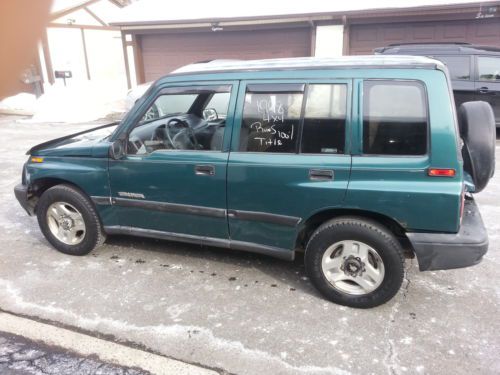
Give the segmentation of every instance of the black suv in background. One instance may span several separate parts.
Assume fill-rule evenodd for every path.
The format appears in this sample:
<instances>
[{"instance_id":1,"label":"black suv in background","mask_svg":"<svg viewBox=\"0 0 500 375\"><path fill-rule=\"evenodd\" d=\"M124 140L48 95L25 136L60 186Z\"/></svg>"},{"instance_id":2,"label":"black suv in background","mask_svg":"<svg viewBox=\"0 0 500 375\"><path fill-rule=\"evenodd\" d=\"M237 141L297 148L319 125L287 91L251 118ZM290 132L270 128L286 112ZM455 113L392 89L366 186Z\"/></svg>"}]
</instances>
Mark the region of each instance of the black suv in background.
<instances>
[{"instance_id":1,"label":"black suv in background","mask_svg":"<svg viewBox=\"0 0 500 375\"><path fill-rule=\"evenodd\" d=\"M440 60L448 66L451 77L456 107L458 108L463 102L480 100L488 102L492 106L495 117L496 127L500 129L500 48L488 46L479 46L466 43L435 43L433 44L396 44L374 49L375 54L394 55L412 55L427 56Z\"/></svg>"}]
</instances>

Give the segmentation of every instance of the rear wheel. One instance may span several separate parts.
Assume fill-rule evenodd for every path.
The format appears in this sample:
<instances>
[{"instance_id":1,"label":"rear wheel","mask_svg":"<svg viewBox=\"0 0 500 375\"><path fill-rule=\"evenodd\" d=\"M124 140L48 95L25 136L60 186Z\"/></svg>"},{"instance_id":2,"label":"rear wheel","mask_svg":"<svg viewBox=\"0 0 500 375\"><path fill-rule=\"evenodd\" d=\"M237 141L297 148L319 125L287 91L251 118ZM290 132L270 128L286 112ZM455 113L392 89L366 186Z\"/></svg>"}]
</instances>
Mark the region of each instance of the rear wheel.
<instances>
[{"instance_id":1,"label":"rear wheel","mask_svg":"<svg viewBox=\"0 0 500 375\"><path fill-rule=\"evenodd\" d=\"M344 217L334 219L320 226L313 234L307 246L305 257L306 271L313 283L324 296L333 302L351 307L364 308L372 307L385 303L397 293L402 283L404 274L404 261L403 250L394 235L384 227L374 221L353 217Z\"/></svg>"},{"instance_id":2,"label":"rear wheel","mask_svg":"<svg viewBox=\"0 0 500 375\"><path fill-rule=\"evenodd\" d=\"M57 185L44 192L41 196L37 206L37 218L42 232L48 241L58 250L64 253L72 255L85 255L104 242L106 237L96 211L93 205L84 193L73 187L68 185Z\"/></svg>"}]
</instances>

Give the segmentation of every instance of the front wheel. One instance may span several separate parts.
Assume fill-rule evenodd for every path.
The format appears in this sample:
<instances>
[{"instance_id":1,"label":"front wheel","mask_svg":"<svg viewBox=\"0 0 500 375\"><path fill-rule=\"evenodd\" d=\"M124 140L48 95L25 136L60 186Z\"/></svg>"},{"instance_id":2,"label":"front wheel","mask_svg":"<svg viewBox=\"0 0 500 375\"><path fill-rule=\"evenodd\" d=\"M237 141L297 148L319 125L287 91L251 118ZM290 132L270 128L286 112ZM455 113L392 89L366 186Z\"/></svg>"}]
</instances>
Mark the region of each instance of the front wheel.
<instances>
[{"instance_id":1,"label":"front wheel","mask_svg":"<svg viewBox=\"0 0 500 375\"><path fill-rule=\"evenodd\" d=\"M43 193L37 205L37 214L38 222L42 232L46 238L55 248L61 252L72 255L85 255L104 242L106 237L96 211L90 200L80 190L68 185L56 185Z\"/></svg>"},{"instance_id":2,"label":"front wheel","mask_svg":"<svg viewBox=\"0 0 500 375\"><path fill-rule=\"evenodd\" d=\"M367 219L352 217L340 217L327 222L320 226L313 234L306 248L305 259L306 272L318 290L330 300L339 304L359 308L368 308L380 305L391 299L398 291L401 286L404 275L404 260L403 251L400 244L391 232L377 222Z\"/></svg>"}]
</instances>

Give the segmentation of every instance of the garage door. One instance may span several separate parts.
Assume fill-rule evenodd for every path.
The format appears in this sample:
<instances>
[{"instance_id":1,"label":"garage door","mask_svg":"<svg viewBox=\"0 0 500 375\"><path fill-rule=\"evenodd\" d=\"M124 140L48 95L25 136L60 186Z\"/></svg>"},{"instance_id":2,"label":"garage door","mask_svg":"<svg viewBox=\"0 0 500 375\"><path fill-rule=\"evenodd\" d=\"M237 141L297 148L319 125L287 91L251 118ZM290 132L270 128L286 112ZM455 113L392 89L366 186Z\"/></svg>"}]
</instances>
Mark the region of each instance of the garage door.
<instances>
[{"instance_id":1,"label":"garage door","mask_svg":"<svg viewBox=\"0 0 500 375\"><path fill-rule=\"evenodd\" d=\"M216 59L253 59L291 57L310 56L310 28L293 28L269 30L235 31L229 31L194 33L159 34L143 35L140 38L144 66L145 80L150 81L158 78L181 66L195 62Z\"/></svg>"},{"instance_id":2,"label":"garage door","mask_svg":"<svg viewBox=\"0 0 500 375\"><path fill-rule=\"evenodd\" d=\"M498 19L492 19L488 20L455 21L429 22L424 22L364 25L352 25L350 31L350 46L349 53L353 55L366 54L372 54L374 48L386 46L390 44L401 43L421 43L444 42L466 42L474 44L497 46L500 47L500 23Z\"/></svg>"}]
</instances>

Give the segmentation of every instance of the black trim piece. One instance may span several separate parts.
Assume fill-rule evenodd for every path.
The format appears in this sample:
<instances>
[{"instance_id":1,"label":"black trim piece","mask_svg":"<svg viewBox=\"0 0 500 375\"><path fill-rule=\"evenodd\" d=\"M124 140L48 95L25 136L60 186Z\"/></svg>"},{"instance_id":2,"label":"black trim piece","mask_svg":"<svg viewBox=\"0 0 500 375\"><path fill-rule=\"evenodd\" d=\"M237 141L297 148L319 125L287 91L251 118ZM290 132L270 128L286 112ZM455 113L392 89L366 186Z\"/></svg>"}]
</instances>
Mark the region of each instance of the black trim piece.
<instances>
[{"instance_id":1,"label":"black trim piece","mask_svg":"<svg viewBox=\"0 0 500 375\"><path fill-rule=\"evenodd\" d=\"M19 184L15 186L14 191L15 196L18 201L28 214L30 216L34 215L34 205L30 204L30 200L28 197L28 185Z\"/></svg>"},{"instance_id":2,"label":"black trim piece","mask_svg":"<svg viewBox=\"0 0 500 375\"><path fill-rule=\"evenodd\" d=\"M150 210L165 212L177 213L195 215L206 216L220 218L226 218L226 209L180 204L163 202L142 200L119 198L113 198L113 204L124 207L132 207Z\"/></svg>"},{"instance_id":3,"label":"black trim piece","mask_svg":"<svg viewBox=\"0 0 500 375\"><path fill-rule=\"evenodd\" d=\"M265 222L287 226L294 227L300 223L302 219L298 217L260 212L237 210L224 210L226 209L190 205L137 199L121 198L115 198L100 196L92 196L91 198L94 203L98 205L115 205L123 207L131 207L157 211L195 215L206 216L220 218L230 217L242 220Z\"/></svg>"},{"instance_id":4,"label":"black trim piece","mask_svg":"<svg viewBox=\"0 0 500 375\"><path fill-rule=\"evenodd\" d=\"M186 94L219 93L230 93L232 85L230 84L223 84L219 85L206 85L198 86L194 85L186 86L166 87L160 91L160 95L165 94L169 95L172 94Z\"/></svg>"},{"instance_id":5,"label":"black trim piece","mask_svg":"<svg viewBox=\"0 0 500 375\"><path fill-rule=\"evenodd\" d=\"M464 212L462 222L458 233L442 233L410 232L406 233L407 237L412 245L418 260L420 271L451 269L471 266L480 262L488 249L488 236L485 228L478 208L473 199L465 201Z\"/></svg>"},{"instance_id":6,"label":"black trim piece","mask_svg":"<svg viewBox=\"0 0 500 375\"><path fill-rule=\"evenodd\" d=\"M269 246L240 241L235 241L224 239L168 232L124 226L105 226L104 229L107 234L113 235L117 234L139 236L166 240L183 242L187 243L231 249L257 253L274 257L281 259L293 261L295 256L295 251Z\"/></svg>"},{"instance_id":7,"label":"black trim piece","mask_svg":"<svg viewBox=\"0 0 500 375\"><path fill-rule=\"evenodd\" d=\"M177 241L201 245L213 246L225 248L229 248L229 241L225 239L221 239L191 235L160 231L126 226L105 226L104 229L107 234L119 234L139 236L154 238L172 241Z\"/></svg>"},{"instance_id":8,"label":"black trim piece","mask_svg":"<svg viewBox=\"0 0 500 375\"><path fill-rule=\"evenodd\" d=\"M91 200L97 205L111 205L111 197L103 196L91 196Z\"/></svg>"},{"instance_id":9,"label":"black trim piece","mask_svg":"<svg viewBox=\"0 0 500 375\"><path fill-rule=\"evenodd\" d=\"M295 251L275 247L246 242L230 240L230 249L238 250L266 255L285 260L293 261L295 258Z\"/></svg>"},{"instance_id":10,"label":"black trim piece","mask_svg":"<svg viewBox=\"0 0 500 375\"><path fill-rule=\"evenodd\" d=\"M297 217L283 215L273 214L262 212L247 211L235 210L228 210L228 217L235 218L241 220L257 221L264 222L294 227L300 223L301 218Z\"/></svg>"}]
</instances>

